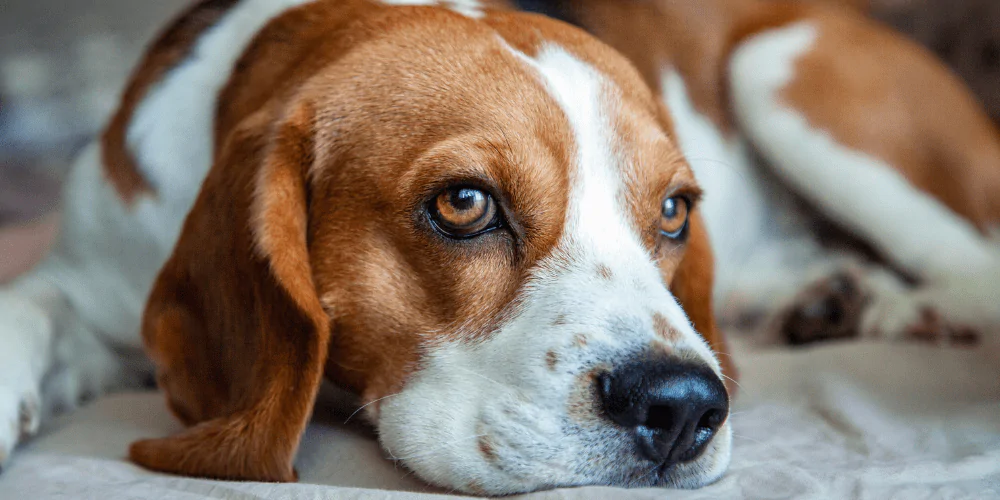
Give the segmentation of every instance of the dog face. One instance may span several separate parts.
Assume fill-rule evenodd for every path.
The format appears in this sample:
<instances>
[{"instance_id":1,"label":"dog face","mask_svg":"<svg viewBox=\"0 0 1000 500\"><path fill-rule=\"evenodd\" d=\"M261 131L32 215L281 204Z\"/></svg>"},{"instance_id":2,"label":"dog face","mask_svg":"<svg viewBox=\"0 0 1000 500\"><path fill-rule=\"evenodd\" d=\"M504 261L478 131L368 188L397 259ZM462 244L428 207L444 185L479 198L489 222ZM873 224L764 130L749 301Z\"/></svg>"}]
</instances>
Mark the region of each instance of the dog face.
<instances>
[{"instance_id":1,"label":"dog face","mask_svg":"<svg viewBox=\"0 0 1000 500\"><path fill-rule=\"evenodd\" d=\"M431 483L474 493L504 494L550 487L588 484L697 487L721 476L729 457L728 397L709 341L716 341L710 310L711 262L696 210L699 188L671 138L665 113L631 67L608 49L568 26L531 16L494 13L477 22L448 12L398 10L369 18L363 41L301 79L285 100L263 99L254 88L269 60L251 49L246 69L230 83L220 121L236 131L221 154L187 223L176 253L161 275L147 311L146 335L174 410L190 423L220 418L301 432L302 414L271 415L268 387L305 387L300 396L281 392L293 408L310 408L318 371L359 394L387 452ZM230 387L210 389L189 384L200 363L189 354L207 341L249 347L243 362L221 363ZM231 279L192 248L213 239L206 231L221 233L226 256L247 244L255 256L217 265L233 267ZM252 280L246 301L223 298L232 291L201 292L196 269L211 269L217 282ZM162 469L180 445L170 440L140 443L132 458ZM284 473L235 472L209 460L181 472L229 477L284 478ZM177 303L190 304L192 295L212 295L196 308L184 306L184 325L202 324L199 335L178 342ZM233 394L237 384L242 406L221 404L205 394ZM242 322L258 333L259 343L247 342ZM259 154L265 158L251 175L244 166ZM271 367L275 365L303 367L294 375ZM210 319L221 311L244 319ZM258 303L248 311L233 304Z\"/></svg>"}]
</instances>

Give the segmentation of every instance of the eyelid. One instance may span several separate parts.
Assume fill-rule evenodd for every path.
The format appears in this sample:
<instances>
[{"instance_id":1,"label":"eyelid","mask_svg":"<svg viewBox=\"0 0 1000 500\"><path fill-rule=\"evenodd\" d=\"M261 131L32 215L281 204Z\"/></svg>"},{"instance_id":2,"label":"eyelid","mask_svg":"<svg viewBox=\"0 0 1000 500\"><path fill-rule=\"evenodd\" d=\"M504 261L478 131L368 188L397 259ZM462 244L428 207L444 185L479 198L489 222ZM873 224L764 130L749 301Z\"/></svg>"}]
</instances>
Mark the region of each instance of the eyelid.
<instances>
[{"instance_id":1,"label":"eyelid","mask_svg":"<svg viewBox=\"0 0 1000 500\"><path fill-rule=\"evenodd\" d=\"M680 197L687 200L689 212L694 210L701 202L703 197L703 191L698 186L692 185L681 185L667 191L667 193L663 199L665 200L676 197Z\"/></svg>"}]
</instances>

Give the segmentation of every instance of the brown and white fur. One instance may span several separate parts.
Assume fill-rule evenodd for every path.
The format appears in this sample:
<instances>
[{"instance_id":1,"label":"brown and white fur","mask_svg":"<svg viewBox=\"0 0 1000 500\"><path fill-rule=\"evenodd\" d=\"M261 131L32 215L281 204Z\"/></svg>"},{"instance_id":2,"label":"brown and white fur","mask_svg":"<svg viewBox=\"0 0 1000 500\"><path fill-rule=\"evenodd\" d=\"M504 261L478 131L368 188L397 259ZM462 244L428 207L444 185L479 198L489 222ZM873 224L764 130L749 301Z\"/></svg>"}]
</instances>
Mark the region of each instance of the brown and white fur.
<instances>
[{"instance_id":1,"label":"brown and white fur","mask_svg":"<svg viewBox=\"0 0 1000 500\"><path fill-rule=\"evenodd\" d=\"M639 358L668 358L708 372L719 387L729 359L714 324L711 305L712 257L696 210L685 241L664 239L659 233L664 195L698 196L701 190L671 137L670 119L627 60L581 31L541 16L492 10L474 1L262 0L202 0L176 21L150 48L124 92L121 106L99 141L83 152L67 183L60 241L42 265L0 293L0 459L37 428L39 418L104 391L137 385L154 368L171 410L190 428L176 436L139 442L129 451L132 460L156 470L217 478L294 481L293 460L322 376L359 396L387 454L436 485L473 493L500 494L582 484L697 487L719 478L729 462L731 435L727 419L700 453L667 470L638 456L634 437L604 417L596 395L598 375ZM505 228L469 241L451 241L434 232L423 208L436 192L455 183L473 184L493 193L503 213Z\"/></svg>"},{"instance_id":2,"label":"brown and white fur","mask_svg":"<svg viewBox=\"0 0 1000 500\"><path fill-rule=\"evenodd\" d=\"M763 331L794 343L848 336L921 339L947 343L966 343L1000 329L1000 257L994 235L1000 224L1000 134L979 103L948 69L922 48L844 5L848 1L808 2L741 0L606 0L542 2L627 55L658 94L671 114L679 143L707 194L702 208L717 260L716 303L721 322L744 324L748 318L762 321ZM846 248L864 247L861 253L828 244L830 221L851 243Z\"/></svg>"},{"instance_id":3,"label":"brown and white fur","mask_svg":"<svg viewBox=\"0 0 1000 500\"><path fill-rule=\"evenodd\" d=\"M0 396L0 453L6 454L54 408L74 405L85 395L136 384L152 367L142 354L141 330L174 414L193 427L178 436L136 443L131 458L156 470L238 479L293 480L293 457L322 375L359 395L386 451L431 483L474 493L500 494L579 484L700 486L719 478L729 461L728 421L701 457L663 475L638 459L620 431L602 420L594 403L594 374L652 350L696 362L723 377L724 345L713 320L711 239L719 269L714 291L722 316L759 315L800 341L849 330L891 337L937 334L946 339L999 324L997 256L985 235L998 220L998 134L961 85L925 52L856 15L826 7L738 0L583 1L563 5L563 12L625 55L632 63L578 31L538 17L496 11L473 1L397 0L393 6L360 0L205 0L163 35L139 66L103 139L82 155L67 186L61 242L42 266L0 293ZM511 228L474 244L448 245L431 235L416 210L433 190L449 182L475 180L502 193ZM695 197L705 189L686 244L664 243L651 232L663 193L683 192ZM798 199L866 241L882 257L881 265L823 247Z\"/></svg>"}]
</instances>

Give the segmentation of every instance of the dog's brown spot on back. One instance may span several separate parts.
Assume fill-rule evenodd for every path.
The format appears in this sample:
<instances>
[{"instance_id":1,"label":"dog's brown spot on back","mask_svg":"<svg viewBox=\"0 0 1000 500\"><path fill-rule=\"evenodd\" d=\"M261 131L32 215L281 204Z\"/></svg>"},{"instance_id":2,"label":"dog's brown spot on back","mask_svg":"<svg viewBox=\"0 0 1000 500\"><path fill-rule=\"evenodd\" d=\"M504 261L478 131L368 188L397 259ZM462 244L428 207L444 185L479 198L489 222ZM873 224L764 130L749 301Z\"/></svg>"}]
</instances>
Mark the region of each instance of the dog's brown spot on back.
<instances>
[{"instance_id":1,"label":"dog's brown spot on back","mask_svg":"<svg viewBox=\"0 0 1000 500\"><path fill-rule=\"evenodd\" d=\"M239 0L200 0L177 17L150 47L141 61L133 72L117 110L106 129L101 139L103 167L106 177L125 201L130 202L138 195L152 190L127 145L127 133L135 112L147 94L167 73L188 56L192 48L204 32L216 24Z\"/></svg>"}]
</instances>

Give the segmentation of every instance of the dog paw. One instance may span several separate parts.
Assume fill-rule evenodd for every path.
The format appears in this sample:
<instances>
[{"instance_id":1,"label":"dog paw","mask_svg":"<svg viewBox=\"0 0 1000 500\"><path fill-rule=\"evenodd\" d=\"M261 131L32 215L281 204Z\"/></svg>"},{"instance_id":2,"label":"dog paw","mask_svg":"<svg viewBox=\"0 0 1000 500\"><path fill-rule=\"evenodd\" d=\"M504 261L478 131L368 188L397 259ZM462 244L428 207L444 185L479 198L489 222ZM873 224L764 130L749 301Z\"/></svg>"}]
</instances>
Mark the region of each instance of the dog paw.
<instances>
[{"instance_id":1,"label":"dog paw","mask_svg":"<svg viewBox=\"0 0 1000 500\"><path fill-rule=\"evenodd\" d=\"M983 316L978 311L965 307L966 301L960 300L951 300L949 295L934 289L909 291L904 293L886 293L876 294L865 312L861 327L864 336L896 341L909 341L927 343L940 346L968 347L978 345L981 339L980 333L990 327L976 322L976 318Z\"/></svg>"},{"instance_id":2,"label":"dog paw","mask_svg":"<svg viewBox=\"0 0 1000 500\"><path fill-rule=\"evenodd\" d=\"M855 277L847 273L838 273L818 281L800 294L784 315L779 330L783 339L790 345L801 345L830 340L859 337L861 319L867 300L866 295Z\"/></svg>"},{"instance_id":3,"label":"dog paw","mask_svg":"<svg viewBox=\"0 0 1000 500\"><path fill-rule=\"evenodd\" d=\"M6 465L18 444L36 433L39 427L41 411L41 404L37 390L27 389L16 390L12 387L0 385L0 470Z\"/></svg>"}]
</instances>

